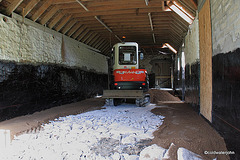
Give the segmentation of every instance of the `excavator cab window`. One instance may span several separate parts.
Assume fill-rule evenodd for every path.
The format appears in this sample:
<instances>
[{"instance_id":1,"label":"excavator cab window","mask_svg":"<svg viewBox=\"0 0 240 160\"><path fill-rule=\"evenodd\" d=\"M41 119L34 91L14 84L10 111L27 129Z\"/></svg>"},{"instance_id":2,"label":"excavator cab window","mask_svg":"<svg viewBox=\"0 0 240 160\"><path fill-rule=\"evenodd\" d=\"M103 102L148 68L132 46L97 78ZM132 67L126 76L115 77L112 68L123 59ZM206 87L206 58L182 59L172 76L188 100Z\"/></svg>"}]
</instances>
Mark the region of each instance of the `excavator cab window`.
<instances>
[{"instance_id":1,"label":"excavator cab window","mask_svg":"<svg viewBox=\"0 0 240 160\"><path fill-rule=\"evenodd\" d=\"M135 65L137 62L137 56L136 47L134 46L120 46L119 49L119 64L122 65Z\"/></svg>"}]
</instances>

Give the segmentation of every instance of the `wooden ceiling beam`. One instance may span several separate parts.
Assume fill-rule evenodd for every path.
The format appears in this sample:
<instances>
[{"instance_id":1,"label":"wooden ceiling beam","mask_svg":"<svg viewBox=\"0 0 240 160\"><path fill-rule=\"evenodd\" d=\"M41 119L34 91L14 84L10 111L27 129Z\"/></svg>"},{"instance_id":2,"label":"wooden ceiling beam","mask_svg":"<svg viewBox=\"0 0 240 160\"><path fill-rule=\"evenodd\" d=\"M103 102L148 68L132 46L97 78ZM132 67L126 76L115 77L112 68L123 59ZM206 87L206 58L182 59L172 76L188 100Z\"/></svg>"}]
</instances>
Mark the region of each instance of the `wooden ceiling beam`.
<instances>
[{"instance_id":1,"label":"wooden ceiling beam","mask_svg":"<svg viewBox=\"0 0 240 160\"><path fill-rule=\"evenodd\" d=\"M122 20L117 21L119 20L104 20L106 24L113 24L111 23L116 24L140 24L145 22L146 24L146 21L149 21L149 19L130 19L124 20L126 19L120 19ZM170 20L167 18L165 18L161 20L155 19L153 20L155 25L155 23L159 24L164 23L169 23L173 21L171 18ZM90 22L91 24L91 21Z\"/></svg>"},{"instance_id":2,"label":"wooden ceiling beam","mask_svg":"<svg viewBox=\"0 0 240 160\"><path fill-rule=\"evenodd\" d=\"M57 12L59 13L52 19L48 25L48 27L52 29L64 16L64 14L60 11L61 12Z\"/></svg>"},{"instance_id":3,"label":"wooden ceiling beam","mask_svg":"<svg viewBox=\"0 0 240 160\"><path fill-rule=\"evenodd\" d=\"M97 48L100 50L99 48L104 42L105 44L105 40L103 39L99 41L99 43L94 47Z\"/></svg>"},{"instance_id":4,"label":"wooden ceiling beam","mask_svg":"<svg viewBox=\"0 0 240 160\"><path fill-rule=\"evenodd\" d=\"M80 34L77 38L78 41L81 41L85 36L91 32L88 28L86 29L81 33Z\"/></svg>"},{"instance_id":5,"label":"wooden ceiling beam","mask_svg":"<svg viewBox=\"0 0 240 160\"><path fill-rule=\"evenodd\" d=\"M55 30L58 31L60 31L64 26L71 18L71 15L66 15L59 24L60 25L56 26Z\"/></svg>"},{"instance_id":6,"label":"wooden ceiling beam","mask_svg":"<svg viewBox=\"0 0 240 160\"><path fill-rule=\"evenodd\" d=\"M113 6L117 4L121 5L125 5L126 3L130 5L132 4L136 4L137 5L137 4L146 6L144 2L145 1L139 0L130 0L132 1L126 0L120 0L122 1L116 0L113 0L109 1L92 1L84 2L83 4L88 7L101 6L105 7L106 6ZM155 2L153 1L150 2L152 3L149 3L148 7L155 7L153 6L157 4L157 3L161 4L162 1L165 1L163 0L159 0ZM137 9L138 6L136 6Z\"/></svg>"},{"instance_id":7,"label":"wooden ceiling beam","mask_svg":"<svg viewBox=\"0 0 240 160\"><path fill-rule=\"evenodd\" d=\"M85 27L87 26L83 25L71 36L75 39L77 39L77 37L87 28Z\"/></svg>"},{"instance_id":8,"label":"wooden ceiling beam","mask_svg":"<svg viewBox=\"0 0 240 160\"><path fill-rule=\"evenodd\" d=\"M97 46L101 43L103 43L101 42L105 40L104 39L101 35L100 38L95 42L94 43L92 46L95 48L97 48Z\"/></svg>"},{"instance_id":9,"label":"wooden ceiling beam","mask_svg":"<svg viewBox=\"0 0 240 160\"><path fill-rule=\"evenodd\" d=\"M62 28L61 32L64 34L65 34L70 30L72 26L76 24L77 21L74 19L72 20L71 20Z\"/></svg>"},{"instance_id":10,"label":"wooden ceiling beam","mask_svg":"<svg viewBox=\"0 0 240 160\"><path fill-rule=\"evenodd\" d=\"M118 29L115 25L115 28L111 26L112 27L108 27L115 33L116 32L123 32L121 33L128 32L134 33L138 32L140 33L147 32L151 32L150 24L148 27L147 25L145 26L138 27L134 26L118 27ZM100 31L98 32L103 31L103 32L106 31L106 32L108 31L100 26L91 26L89 27L88 28L95 31ZM154 31L161 31L165 29L168 29L169 28L169 24L167 25L165 25L157 26Z\"/></svg>"},{"instance_id":11,"label":"wooden ceiling beam","mask_svg":"<svg viewBox=\"0 0 240 160\"><path fill-rule=\"evenodd\" d=\"M35 21L47 10L47 8L51 6L52 0L48 0L39 8L38 9L32 16L31 18L34 22Z\"/></svg>"},{"instance_id":12,"label":"wooden ceiling beam","mask_svg":"<svg viewBox=\"0 0 240 160\"><path fill-rule=\"evenodd\" d=\"M26 6L24 9L24 11L22 15L24 17L37 5L40 0L31 0Z\"/></svg>"},{"instance_id":13,"label":"wooden ceiling beam","mask_svg":"<svg viewBox=\"0 0 240 160\"><path fill-rule=\"evenodd\" d=\"M11 15L14 10L24 1L22 0L13 0L10 5L6 8L6 11L7 15Z\"/></svg>"},{"instance_id":14,"label":"wooden ceiling beam","mask_svg":"<svg viewBox=\"0 0 240 160\"><path fill-rule=\"evenodd\" d=\"M108 42L104 43L103 45L99 46L100 50L103 52L105 51L103 50L109 47L109 46Z\"/></svg>"},{"instance_id":15,"label":"wooden ceiling beam","mask_svg":"<svg viewBox=\"0 0 240 160\"><path fill-rule=\"evenodd\" d=\"M171 28L178 31L175 32L179 32L177 33L182 34L184 32L184 28L182 28L182 26L175 22L172 22L171 24Z\"/></svg>"},{"instance_id":16,"label":"wooden ceiling beam","mask_svg":"<svg viewBox=\"0 0 240 160\"><path fill-rule=\"evenodd\" d=\"M95 42L97 42L100 38L101 37L98 33L96 36L97 37L92 38L94 39L90 41L89 44L90 46L94 46Z\"/></svg>"},{"instance_id":17,"label":"wooden ceiling beam","mask_svg":"<svg viewBox=\"0 0 240 160\"><path fill-rule=\"evenodd\" d=\"M170 13L169 12L165 12L159 11L157 12L152 12L152 14L153 18L157 18L161 19L163 17L168 17ZM134 18L139 19L137 18L141 19L143 18L148 19L148 16L145 11L143 14L142 12L138 12L138 14L129 14L128 17L130 18ZM120 14L116 15L113 15L115 16L109 15L107 15L101 16L102 20L109 19L121 19L122 17L122 15Z\"/></svg>"},{"instance_id":18,"label":"wooden ceiling beam","mask_svg":"<svg viewBox=\"0 0 240 160\"><path fill-rule=\"evenodd\" d=\"M98 6L92 7L90 6L86 7L90 10L88 11L99 11L97 12L102 11L109 11L109 12L117 10L136 9L134 10L139 9L146 9L150 7L145 5L146 4L138 3L133 4L129 3L130 4L122 3L124 4L115 3L114 5L102 6ZM154 7L159 7L162 11L162 4L160 3L155 3Z\"/></svg>"},{"instance_id":19,"label":"wooden ceiling beam","mask_svg":"<svg viewBox=\"0 0 240 160\"><path fill-rule=\"evenodd\" d=\"M188 28L189 25L188 22L187 22L183 19L177 14L174 12L172 12L171 16L173 20L174 20L179 23L186 28Z\"/></svg>"},{"instance_id":20,"label":"wooden ceiling beam","mask_svg":"<svg viewBox=\"0 0 240 160\"><path fill-rule=\"evenodd\" d=\"M79 10L77 9L68 9L63 11L66 13L70 13L74 15L72 16L76 18L79 17L85 17L102 16L109 15L113 16L118 15L122 15L124 18L124 15L128 16L130 14L137 14L135 15L142 13L146 13L144 14L151 12L157 12L159 13L164 12L160 10L162 9L158 7L154 7L154 8L135 9L119 10L114 10L110 12L111 11L103 11L89 12L85 13L87 12L79 12Z\"/></svg>"},{"instance_id":21,"label":"wooden ceiling beam","mask_svg":"<svg viewBox=\"0 0 240 160\"><path fill-rule=\"evenodd\" d=\"M78 22L67 32L67 36L71 37L82 25L82 24Z\"/></svg>"},{"instance_id":22,"label":"wooden ceiling beam","mask_svg":"<svg viewBox=\"0 0 240 160\"><path fill-rule=\"evenodd\" d=\"M95 32L85 41L83 42L88 45L90 41L91 42L97 35L97 33Z\"/></svg>"},{"instance_id":23,"label":"wooden ceiling beam","mask_svg":"<svg viewBox=\"0 0 240 160\"><path fill-rule=\"evenodd\" d=\"M143 8L147 8L150 6L147 6L139 1L138 2L130 3L133 1L128 2L128 3L120 1L118 2L116 2L110 5L95 5L93 6L87 5L87 9L90 11L104 11L109 10L107 11L117 10L132 9ZM67 3L59 4L58 2L58 6L62 9L73 9L82 7L79 5L75 5L77 4L76 1L73 3ZM154 7L162 7L162 4L160 3L155 3L151 6Z\"/></svg>"},{"instance_id":24,"label":"wooden ceiling beam","mask_svg":"<svg viewBox=\"0 0 240 160\"><path fill-rule=\"evenodd\" d=\"M90 38L93 33L91 30L90 32L85 35L80 41L83 43L84 43Z\"/></svg>"},{"instance_id":25,"label":"wooden ceiling beam","mask_svg":"<svg viewBox=\"0 0 240 160\"><path fill-rule=\"evenodd\" d=\"M110 47L108 46L104 48L102 52L103 52L104 55L109 56L110 56Z\"/></svg>"},{"instance_id":26,"label":"wooden ceiling beam","mask_svg":"<svg viewBox=\"0 0 240 160\"><path fill-rule=\"evenodd\" d=\"M59 9L57 6L53 6L49 11L50 12L46 12L48 13L40 20L40 24L45 25L54 15L55 14L56 14Z\"/></svg>"},{"instance_id":27,"label":"wooden ceiling beam","mask_svg":"<svg viewBox=\"0 0 240 160\"><path fill-rule=\"evenodd\" d=\"M76 0L53 0L52 3L55 4L65 4L72 3L76 2Z\"/></svg>"}]
</instances>

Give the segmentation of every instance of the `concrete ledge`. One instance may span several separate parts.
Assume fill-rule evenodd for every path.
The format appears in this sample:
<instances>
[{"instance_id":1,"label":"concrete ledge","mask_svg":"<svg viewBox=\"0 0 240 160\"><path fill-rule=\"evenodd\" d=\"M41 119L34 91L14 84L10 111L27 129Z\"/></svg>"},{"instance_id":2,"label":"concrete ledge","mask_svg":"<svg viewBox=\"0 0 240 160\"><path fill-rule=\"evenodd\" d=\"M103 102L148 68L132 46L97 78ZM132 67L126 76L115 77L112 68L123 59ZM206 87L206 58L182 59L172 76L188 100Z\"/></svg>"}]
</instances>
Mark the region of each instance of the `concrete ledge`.
<instances>
[{"instance_id":1,"label":"concrete ledge","mask_svg":"<svg viewBox=\"0 0 240 160\"><path fill-rule=\"evenodd\" d=\"M33 113L35 114L18 117L8 120L1 122L0 123L0 150L2 146L3 147L7 147L10 143L10 139L13 139L15 135L18 135L27 132L36 132L36 131L41 129L41 125L44 123L48 123L49 121L62 116L73 115L79 114L85 112L93 110L101 109L102 106L104 106L104 100L100 98L93 98L74 103L60 106L49 109L39 112L37 112Z\"/></svg>"}]
</instances>

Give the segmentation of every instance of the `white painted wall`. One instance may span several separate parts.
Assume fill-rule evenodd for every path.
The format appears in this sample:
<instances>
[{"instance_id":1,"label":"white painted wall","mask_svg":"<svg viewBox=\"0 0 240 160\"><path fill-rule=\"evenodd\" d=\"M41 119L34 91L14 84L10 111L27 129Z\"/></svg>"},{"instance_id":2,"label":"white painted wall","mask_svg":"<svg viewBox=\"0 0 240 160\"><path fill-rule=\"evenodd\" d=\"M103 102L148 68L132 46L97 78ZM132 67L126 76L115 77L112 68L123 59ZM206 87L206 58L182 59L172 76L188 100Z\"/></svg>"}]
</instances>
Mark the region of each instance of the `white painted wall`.
<instances>
[{"instance_id":1,"label":"white painted wall","mask_svg":"<svg viewBox=\"0 0 240 160\"><path fill-rule=\"evenodd\" d=\"M191 64L197 62L195 61L199 61L199 31L198 14L193 22L189 27L189 29L187 35L185 37L185 41L184 48L182 50L185 54L185 64Z\"/></svg>"},{"instance_id":2,"label":"white painted wall","mask_svg":"<svg viewBox=\"0 0 240 160\"><path fill-rule=\"evenodd\" d=\"M107 57L98 53L98 50L70 38L48 28L26 19L23 20L19 15L14 14L12 18L6 16L0 14L0 60L4 60L18 62L34 64L44 63L49 64L59 64L64 65L70 67L77 67L82 68L88 70L93 70L100 73L107 73ZM4 21L5 16L6 22Z\"/></svg>"}]
</instances>

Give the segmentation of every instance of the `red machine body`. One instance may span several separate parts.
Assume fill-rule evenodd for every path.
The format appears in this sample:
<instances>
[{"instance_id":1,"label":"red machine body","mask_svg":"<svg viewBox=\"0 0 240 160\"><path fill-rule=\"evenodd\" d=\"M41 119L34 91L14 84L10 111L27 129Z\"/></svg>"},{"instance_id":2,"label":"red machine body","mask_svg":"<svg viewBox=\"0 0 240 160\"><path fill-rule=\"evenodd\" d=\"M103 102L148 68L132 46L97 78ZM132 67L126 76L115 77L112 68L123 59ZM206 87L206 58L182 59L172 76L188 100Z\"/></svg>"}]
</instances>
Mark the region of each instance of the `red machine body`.
<instances>
[{"instance_id":1,"label":"red machine body","mask_svg":"<svg viewBox=\"0 0 240 160\"><path fill-rule=\"evenodd\" d=\"M114 81L114 89L129 90L146 90L148 89L147 78L147 71L144 69L117 69L113 71Z\"/></svg>"},{"instance_id":2,"label":"red machine body","mask_svg":"<svg viewBox=\"0 0 240 160\"><path fill-rule=\"evenodd\" d=\"M129 81L133 81L131 82L138 81L142 81L142 82L146 81L146 73L147 73L145 69L116 69L113 74L114 76L114 80L115 82L119 82L124 81L124 82Z\"/></svg>"}]
</instances>

